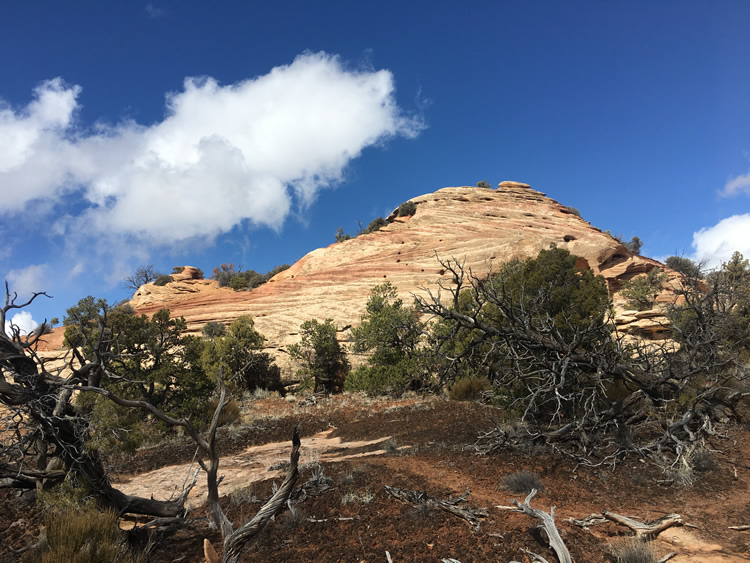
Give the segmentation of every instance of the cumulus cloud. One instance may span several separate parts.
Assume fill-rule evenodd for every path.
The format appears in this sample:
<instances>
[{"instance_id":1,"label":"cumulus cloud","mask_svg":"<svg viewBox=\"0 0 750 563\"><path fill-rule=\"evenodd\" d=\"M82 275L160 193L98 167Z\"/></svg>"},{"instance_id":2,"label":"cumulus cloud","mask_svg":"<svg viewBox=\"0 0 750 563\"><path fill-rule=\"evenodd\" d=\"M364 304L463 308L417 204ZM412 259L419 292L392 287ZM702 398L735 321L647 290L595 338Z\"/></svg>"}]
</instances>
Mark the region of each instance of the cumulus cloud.
<instances>
[{"instance_id":1,"label":"cumulus cloud","mask_svg":"<svg viewBox=\"0 0 750 563\"><path fill-rule=\"evenodd\" d=\"M31 333L39 324L32 317L31 313L26 311L22 311L17 313L9 320L5 324L5 333L10 336L13 334L13 326L17 327L22 335Z\"/></svg>"},{"instance_id":2,"label":"cumulus cloud","mask_svg":"<svg viewBox=\"0 0 750 563\"><path fill-rule=\"evenodd\" d=\"M750 257L750 214L744 214L727 217L712 227L703 228L694 234L692 245L694 252L693 260L705 261L707 268L715 268L720 266L722 262L727 262L735 251L739 251L746 257Z\"/></svg>"},{"instance_id":3,"label":"cumulus cloud","mask_svg":"<svg viewBox=\"0 0 750 563\"><path fill-rule=\"evenodd\" d=\"M741 192L745 192L750 194L750 171L747 174L738 176L729 180L725 185L723 190L720 192L722 196L728 197L736 195Z\"/></svg>"},{"instance_id":4,"label":"cumulus cloud","mask_svg":"<svg viewBox=\"0 0 750 563\"><path fill-rule=\"evenodd\" d=\"M47 271L48 267L44 264L38 264L36 265L30 265L24 268L10 270L7 274L5 279L8 283L11 292L16 292L19 296L26 297L35 292L47 291L48 287Z\"/></svg>"},{"instance_id":5,"label":"cumulus cloud","mask_svg":"<svg viewBox=\"0 0 750 563\"><path fill-rule=\"evenodd\" d=\"M27 210L51 201L59 203L73 192L84 204L55 223L56 232L74 238L77 232L118 234L149 244L170 245L198 237L211 238L244 221L279 229L295 202L303 206L310 204L320 190L342 181L346 165L368 147L397 136L414 137L423 126L418 119L405 115L395 102L393 74L386 70L353 70L345 67L338 57L324 53L299 55L291 64L272 69L268 74L225 86L210 77L185 79L182 91L167 94L165 119L148 127L132 121L85 130L75 119L81 87L67 85L59 78L43 83L34 92L34 100L21 110L0 105L0 184L11 187L0 203L0 213Z\"/></svg>"}]
</instances>

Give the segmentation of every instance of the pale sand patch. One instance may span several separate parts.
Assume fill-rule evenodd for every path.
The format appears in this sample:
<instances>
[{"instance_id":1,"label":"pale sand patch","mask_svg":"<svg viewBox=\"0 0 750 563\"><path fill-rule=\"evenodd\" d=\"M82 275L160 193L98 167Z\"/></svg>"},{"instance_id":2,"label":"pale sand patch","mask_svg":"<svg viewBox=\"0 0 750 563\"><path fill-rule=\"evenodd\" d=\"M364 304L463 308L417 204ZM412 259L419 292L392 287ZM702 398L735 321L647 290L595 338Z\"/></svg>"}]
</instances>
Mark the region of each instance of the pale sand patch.
<instances>
[{"instance_id":1,"label":"pale sand patch","mask_svg":"<svg viewBox=\"0 0 750 563\"><path fill-rule=\"evenodd\" d=\"M254 482L283 477L286 468L269 471L269 467L288 461L291 448L291 440L251 447L238 454L221 458L218 475L224 477L219 489L221 495L227 495ZM150 472L132 476L118 478L115 485L126 494L162 499L176 497L186 482L198 468L197 463L186 463L159 468ZM385 436L371 440L346 442L340 438L330 436L334 429L330 429L301 440L300 465L318 462L336 462L376 455L383 455L386 450L380 449L352 454L345 451L378 444L391 437ZM185 507L192 509L204 505L207 498L207 489L204 475L199 475L196 485L190 494Z\"/></svg>"},{"instance_id":2,"label":"pale sand patch","mask_svg":"<svg viewBox=\"0 0 750 563\"><path fill-rule=\"evenodd\" d=\"M747 558L721 553L724 548L720 544L710 543L699 538L686 528L672 527L658 535L658 540L666 544L665 548L679 554L669 561L677 563L699 562L706 563L722 563L747 561Z\"/></svg>"}]
</instances>

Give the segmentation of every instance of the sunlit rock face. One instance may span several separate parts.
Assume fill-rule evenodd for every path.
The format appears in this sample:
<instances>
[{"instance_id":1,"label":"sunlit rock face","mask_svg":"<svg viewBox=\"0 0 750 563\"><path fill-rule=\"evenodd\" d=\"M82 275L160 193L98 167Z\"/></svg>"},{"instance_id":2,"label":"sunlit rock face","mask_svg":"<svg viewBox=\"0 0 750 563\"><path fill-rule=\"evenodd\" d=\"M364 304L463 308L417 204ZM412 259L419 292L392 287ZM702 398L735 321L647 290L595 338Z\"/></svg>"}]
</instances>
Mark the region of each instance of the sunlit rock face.
<instances>
[{"instance_id":1,"label":"sunlit rock face","mask_svg":"<svg viewBox=\"0 0 750 563\"><path fill-rule=\"evenodd\" d=\"M266 336L269 350L276 354L283 367L289 368L284 348L297 340L300 323L309 319L333 319L339 328L342 341L347 339L348 327L357 325L373 286L390 281L407 302L426 289L436 292L440 282L449 287L451 280L437 259L456 259L476 274L480 275L510 259L532 257L553 243L577 256L579 269L589 268L605 277L617 305L619 330L643 337L660 338L665 337L664 320L658 308L650 313L625 311L616 293L623 281L663 265L651 259L633 254L614 238L591 225L567 207L522 183L505 181L496 189L472 187L449 187L411 199L417 205L414 216L398 217L395 211L387 218L389 224L376 232L314 250L265 284L249 292L220 288L214 280L197 279L196 269L188 266L165 286L143 285L129 303L140 313L150 314L163 307L169 308L173 316L184 316L190 333L197 333L210 321L229 323L241 315L251 315L260 331ZM672 301L671 288L678 276L670 271L660 302Z\"/></svg>"}]
</instances>

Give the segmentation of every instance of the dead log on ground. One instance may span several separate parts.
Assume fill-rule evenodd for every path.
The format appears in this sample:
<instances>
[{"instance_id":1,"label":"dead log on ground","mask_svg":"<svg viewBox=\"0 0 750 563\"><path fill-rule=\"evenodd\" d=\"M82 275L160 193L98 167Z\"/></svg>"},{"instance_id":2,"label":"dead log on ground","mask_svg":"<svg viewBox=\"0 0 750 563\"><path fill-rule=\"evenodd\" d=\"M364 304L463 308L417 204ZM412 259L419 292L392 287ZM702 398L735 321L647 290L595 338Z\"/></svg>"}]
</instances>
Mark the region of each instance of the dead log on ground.
<instances>
[{"instance_id":1,"label":"dead log on ground","mask_svg":"<svg viewBox=\"0 0 750 563\"><path fill-rule=\"evenodd\" d=\"M423 506L436 507L446 511L465 520L471 524L475 531L478 531L480 524L480 519L488 516L487 510L482 508L472 509L457 505L466 500L470 493L469 492L454 499L450 499L446 501L438 499L418 490L408 491L386 485L385 490L391 496L403 502L413 504L418 507Z\"/></svg>"},{"instance_id":2,"label":"dead log on ground","mask_svg":"<svg viewBox=\"0 0 750 563\"><path fill-rule=\"evenodd\" d=\"M599 514L593 513L585 517L580 519L568 518L566 521L581 528L587 531L589 527L607 522L607 519Z\"/></svg>"},{"instance_id":3,"label":"dead log on ground","mask_svg":"<svg viewBox=\"0 0 750 563\"><path fill-rule=\"evenodd\" d=\"M649 522L641 522L632 518L616 514L605 510L601 513L606 519L629 528L634 531L637 537L643 537L650 538L654 537L664 530L672 526L683 524L680 514L669 514Z\"/></svg>"},{"instance_id":4,"label":"dead log on ground","mask_svg":"<svg viewBox=\"0 0 750 563\"><path fill-rule=\"evenodd\" d=\"M557 529L554 520L555 506L551 507L549 514L540 510L531 507L530 502L537 493L537 489L533 489L522 504L513 499L513 503L517 508L517 510L533 518L540 519L544 530L547 535L550 545L557 555L558 559L560 563L572 563L572 558Z\"/></svg>"}]
</instances>

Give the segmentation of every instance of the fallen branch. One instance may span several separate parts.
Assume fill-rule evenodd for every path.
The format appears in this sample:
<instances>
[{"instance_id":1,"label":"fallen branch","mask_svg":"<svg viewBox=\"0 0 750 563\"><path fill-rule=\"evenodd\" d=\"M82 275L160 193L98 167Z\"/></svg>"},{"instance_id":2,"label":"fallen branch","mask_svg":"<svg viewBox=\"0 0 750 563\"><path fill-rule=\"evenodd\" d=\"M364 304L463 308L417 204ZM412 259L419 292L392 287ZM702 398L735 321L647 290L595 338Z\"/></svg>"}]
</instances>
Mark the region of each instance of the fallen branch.
<instances>
[{"instance_id":1,"label":"fallen branch","mask_svg":"<svg viewBox=\"0 0 750 563\"><path fill-rule=\"evenodd\" d=\"M482 508L473 509L457 506L469 496L469 492L454 499L450 499L446 501L440 500L421 491L407 491L386 485L385 489L388 494L401 501L406 503L410 503L416 506L425 506L437 507L463 519L470 523L474 529L474 531L478 531L480 524L480 519L488 516L487 510Z\"/></svg>"},{"instance_id":2,"label":"fallen branch","mask_svg":"<svg viewBox=\"0 0 750 563\"><path fill-rule=\"evenodd\" d=\"M635 532L636 536L640 538L644 536L648 538L654 537L664 530L672 526L683 524L680 514L669 514L649 522L641 522L632 518L616 514L605 510L602 513L603 517L618 524L625 526Z\"/></svg>"},{"instance_id":3,"label":"fallen branch","mask_svg":"<svg viewBox=\"0 0 750 563\"><path fill-rule=\"evenodd\" d=\"M530 502L537 493L537 489L533 489L522 504L515 500L512 501L519 511L533 518L541 519L543 528L547 535L550 545L557 555L558 559L560 563L572 563L572 558L557 529L554 520L555 506L551 507L550 514L531 507Z\"/></svg>"},{"instance_id":4,"label":"fallen branch","mask_svg":"<svg viewBox=\"0 0 750 563\"><path fill-rule=\"evenodd\" d=\"M607 522L607 519L599 514L593 513L581 519L568 518L566 521L581 528L588 531L589 527Z\"/></svg>"},{"instance_id":5,"label":"fallen branch","mask_svg":"<svg viewBox=\"0 0 750 563\"><path fill-rule=\"evenodd\" d=\"M728 528L733 530L740 531L746 531L750 530L750 525L740 525L736 526L729 526Z\"/></svg>"}]
</instances>

